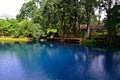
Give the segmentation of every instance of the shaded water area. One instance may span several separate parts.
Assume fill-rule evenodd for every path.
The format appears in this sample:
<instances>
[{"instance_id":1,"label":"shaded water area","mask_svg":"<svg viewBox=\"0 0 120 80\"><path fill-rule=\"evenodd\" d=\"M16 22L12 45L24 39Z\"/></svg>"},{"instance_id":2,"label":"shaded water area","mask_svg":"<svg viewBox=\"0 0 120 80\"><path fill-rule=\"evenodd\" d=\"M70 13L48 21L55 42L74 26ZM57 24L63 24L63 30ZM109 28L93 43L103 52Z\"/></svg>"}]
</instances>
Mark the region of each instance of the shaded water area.
<instances>
[{"instance_id":1,"label":"shaded water area","mask_svg":"<svg viewBox=\"0 0 120 80\"><path fill-rule=\"evenodd\" d=\"M105 47L101 47L95 46L94 47L80 46L71 45L55 43L44 43L34 42L31 42L27 43L1 43L0 46L0 80L120 80L120 49L119 51L114 49L109 49Z\"/></svg>"}]
</instances>

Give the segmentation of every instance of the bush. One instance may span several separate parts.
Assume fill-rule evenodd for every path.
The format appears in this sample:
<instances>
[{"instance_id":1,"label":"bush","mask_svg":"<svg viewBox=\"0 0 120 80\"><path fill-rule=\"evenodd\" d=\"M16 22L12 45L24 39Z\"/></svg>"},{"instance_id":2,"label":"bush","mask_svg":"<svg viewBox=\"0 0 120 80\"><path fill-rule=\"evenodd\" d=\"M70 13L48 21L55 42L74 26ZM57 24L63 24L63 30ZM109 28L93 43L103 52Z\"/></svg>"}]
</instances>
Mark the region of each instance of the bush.
<instances>
[{"instance_id":1,"label":"bush","mask_svg":"<svg viewBox=\"0 0 120 80\"><path fill-rule=\"evenodd\" d=\"M92 37L91 39L86 38L80 43L87 45L92 45L96 43L96 39L95 41Z\"/></svg>"},{"instance_id":2,"label":"bush","mask_svg":"<svg viewBox=\"0 0 120 80\"><path fill-rule=\"evenodd\" d=\"M48 28L47 31L47 35L51 36L49 37L52 38L53 38L56 33L57 33L57 29L52 28Z\"/></svg>"},{"instance_id":3,"label":"bush","mask_svg":"<svg viewBox=\"0 0 120 80\"><path fill-rule=\"evenodd\" d=\"M34 40L38 40L46 36L44 31L42 27L38 24L36 23L37 24L33 24L29 30L31 35L32 36Z\"/></svg>"}]
</instances>

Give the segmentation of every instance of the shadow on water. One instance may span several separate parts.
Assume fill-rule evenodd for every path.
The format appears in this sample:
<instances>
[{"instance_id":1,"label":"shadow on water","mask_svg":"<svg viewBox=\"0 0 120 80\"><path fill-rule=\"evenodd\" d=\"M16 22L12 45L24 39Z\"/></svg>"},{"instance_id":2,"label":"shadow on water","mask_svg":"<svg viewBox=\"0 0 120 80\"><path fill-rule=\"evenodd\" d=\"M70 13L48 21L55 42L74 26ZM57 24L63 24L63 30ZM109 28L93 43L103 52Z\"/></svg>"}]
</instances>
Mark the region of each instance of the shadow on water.
<instances>
[{"instance_id":1,"label":"shadow on water","mask_svg":"<svg viewBox=\"0 0 120 80\"><path fill-rule=\"evenodd\" d=\"M81 46L77 46L64 44L54 43L44 43L34 42L31 42L27 43L6 43L0 44L0 80L120 80L120 50L110 49L103 47L97 46L93 47Z\"/></svg>"}]
</instances>

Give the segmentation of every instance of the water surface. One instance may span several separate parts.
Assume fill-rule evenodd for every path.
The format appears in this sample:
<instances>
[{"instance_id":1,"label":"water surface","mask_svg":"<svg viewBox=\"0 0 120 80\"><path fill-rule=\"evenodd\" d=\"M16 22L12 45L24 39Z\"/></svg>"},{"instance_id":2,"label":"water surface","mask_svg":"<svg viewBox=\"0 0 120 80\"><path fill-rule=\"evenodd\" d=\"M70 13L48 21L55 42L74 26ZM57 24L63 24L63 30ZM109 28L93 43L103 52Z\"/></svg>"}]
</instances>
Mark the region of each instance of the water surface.
<instances>
[{"instance_id":1,"label":"water surface","mask_svg":"<svg viewBox=\"0 0 120 80\"><path fill-rule=\"evenodd\" d=\"M96 46L95 47L79 46L70 45L66 44L48 43L43 43L32 42L28 43L1 43L0 46L0 80L120 80L120 49L119 51L117 50L108 49L104 47L100 47Z\"/></svg>"}]
</instances>

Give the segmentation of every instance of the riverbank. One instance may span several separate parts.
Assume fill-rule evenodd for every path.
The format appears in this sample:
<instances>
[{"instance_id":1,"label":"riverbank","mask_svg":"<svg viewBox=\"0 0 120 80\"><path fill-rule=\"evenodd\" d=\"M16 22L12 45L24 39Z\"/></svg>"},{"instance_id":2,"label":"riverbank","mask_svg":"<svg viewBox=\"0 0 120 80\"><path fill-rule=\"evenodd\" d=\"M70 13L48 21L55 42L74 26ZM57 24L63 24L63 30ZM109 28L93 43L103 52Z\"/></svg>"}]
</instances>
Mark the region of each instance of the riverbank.
<instances>
[{"instance_id":1,"label":"riverbank","mask_svg":"<svg viewBox=\"0 0 120 80\"><path fill-rule=\"evenodd\" d=\"M2 41L7 42L28 42L32 40L28 38L0 38L0 42L4 42Z\"/></svg>"},{"instance_id":2,"label":"riverbank","mask_svg":"<svg viewBox=\"0 0 120 80\"><path fill-rule=\"evenodd\" d=\"M43 42L55 42L66 43L78 45L100 45L109 46L106 40L106 38L89 38L91 39L87 38L89 39L85 38L84 39L78 38L73 39L75 38L66 38L63 40L62 40L59 38L53 38L51 39L41 39L38 41ZM30 38L15 38L5 37L1 37L0 39L0 43L4 43L5 42L9 43L18 42L28 42L37 41ZM117 43L119 44L115 45L118 47L120 44L118 41Z\"/></svg>"},{"instance_id":3,"label":"riverbank","mask_svg":"<svg viewBox=\"0 0 120 80\"><path fill-rule=\"evenodd\" d=\"M77 44L95 44L96 42L97 41L93 39L89 39L75 38L63 38L65 39L57 38L54 38L50 39L41 39L38 41L43 42L49 41L48 42L50 41L55 42L69 42L72 43L70 42L75 43L77 42ZM1 37L0 40L0 42L26 42L35 41L33 39L27 38L15 38L5 37Z\"/></svg>"}]
</instances>

